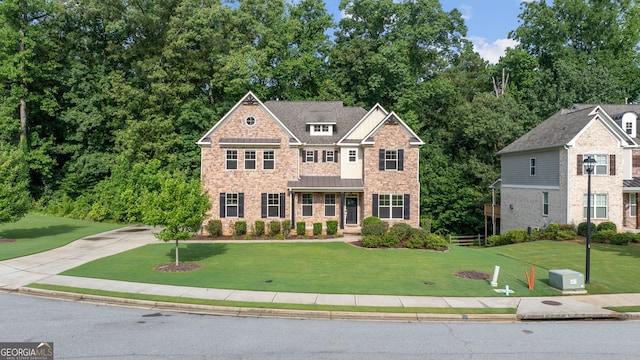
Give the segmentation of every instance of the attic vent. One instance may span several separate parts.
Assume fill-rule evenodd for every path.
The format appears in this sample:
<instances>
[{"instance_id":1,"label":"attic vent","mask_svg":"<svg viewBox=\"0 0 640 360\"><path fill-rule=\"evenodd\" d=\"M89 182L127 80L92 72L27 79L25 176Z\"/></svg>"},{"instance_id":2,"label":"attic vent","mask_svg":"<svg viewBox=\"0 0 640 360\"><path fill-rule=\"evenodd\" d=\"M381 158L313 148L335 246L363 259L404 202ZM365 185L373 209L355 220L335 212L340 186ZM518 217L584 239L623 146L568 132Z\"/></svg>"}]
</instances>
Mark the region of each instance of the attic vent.
<instances>
[{"instance_id":1,"label":"attic vent","mask_svg":"<svg viewBox=\"0 0 640 360\"><path fill-rule=\"evenodd\" d=\"M257 103L258 101L253 95L249 94L243 99L243 103L249 105L253 105Z\"/></svg>"},{"instance_id":2,"label":"attic vent","mask_svg":"<svg viewBox=\"0 0 640 360\"><path fill-rule=\"evenodd\" d=\"M399 124L399 121L396 116L392 114L387 120L386 123L390 124L395 125Z\"/></svg>"}]
</instances>

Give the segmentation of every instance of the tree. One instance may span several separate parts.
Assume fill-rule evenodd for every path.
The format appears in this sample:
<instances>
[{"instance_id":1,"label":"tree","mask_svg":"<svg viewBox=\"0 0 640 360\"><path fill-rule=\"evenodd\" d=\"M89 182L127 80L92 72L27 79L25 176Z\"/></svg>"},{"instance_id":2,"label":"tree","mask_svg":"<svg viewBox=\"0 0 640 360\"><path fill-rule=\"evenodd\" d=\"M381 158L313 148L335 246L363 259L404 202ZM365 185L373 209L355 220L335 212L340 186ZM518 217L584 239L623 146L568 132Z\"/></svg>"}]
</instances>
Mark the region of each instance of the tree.
<instances>
[{"instance_id":1,"label":"tree","mask_svg":"<svg viewBox=\"0 0 640 360\"><path fill-rule=\"evenodd\" d=\"M28 171L23 153L19 150L10 150L5 146L0 146L0 223L17 221L25 215L31 208L31 200L28 188Z\"/></svg>"},{"instance_id":2,"label":"tree","mask_svg":"<svg viewBox=\"0 0 640 360\"><path fill-rule=\"evenodd\" d=\"M175 240L176 266L179 266L178 244L180 240L190 239L200 228L211 206L208 195L203 192L201 183L197 180L189 180L185 174L180 172L176 172L172 174L167 173L159 174L161 178L161 190L149 192L144 200L143 221L147 224L153 226L163 226L164 230L153 234L159 239L165 242Z\"/></svg>"}]
</instances>

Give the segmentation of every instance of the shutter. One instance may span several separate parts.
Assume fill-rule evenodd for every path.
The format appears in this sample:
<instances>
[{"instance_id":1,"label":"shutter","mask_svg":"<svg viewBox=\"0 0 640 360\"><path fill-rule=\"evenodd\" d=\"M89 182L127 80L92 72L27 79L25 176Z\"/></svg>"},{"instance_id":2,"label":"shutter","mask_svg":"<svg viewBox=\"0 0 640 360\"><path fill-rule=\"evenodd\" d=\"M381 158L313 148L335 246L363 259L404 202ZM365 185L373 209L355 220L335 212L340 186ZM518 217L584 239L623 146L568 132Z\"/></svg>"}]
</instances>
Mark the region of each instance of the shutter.
<instances>
[{"instance_id":1,"label":"shutter","mask_svg":"<svg viewBox=\"0 0 640 360\"><path fill-rule=\"evenodd\" d=\"M304 149L300 149L300 153L302 160L303 163L306 162L306 151Z\"/></svg>"},{"instance_id":2,"label":"shutter","mask_svg":"<svg viewBox=\"0 0 640 360\"><path fill-rule=\"evenodd\" d=\"M609 175L616 175L616 156L615 154L611 154L610 156L609 154Z\"/></svg>"},{"instance_id":3,"label":"shutter","mask_svg":"<svg viewBox=\"0 0 640 360\"><path fill-rule=\"evenodd\" d=\"M285 216L285 208L286 194L284 193L280 193L280 199L279 203L280 209L280 218L284 218Z\"/></svg>"},{"instance_id":4,"label":"shutter","mask_svg":"<svg viewBox=\"0 0 640 360\"><path fill-rule=\"evenodd\" d=\"M372 216L377 217L378 217L378 194L373 194L372 205Z\"/></svg>"},{"instance_id":5,"label":"shutter","mask_svg":"<svg viewBox=\"0 0 640 360\"><path fill-rule=\"evenodd\" d=\"M266 193L262 193L261 196L261 218L266 218L267 216L267 195Z\"/></svg>"},{"instance_id":6,"label":"shutter","mask_svg":"<svg viewBox=\"0 0 640 360\"><path fill-rule=\"evenodd\" d=\"M397 153L398 157L398 170L401 171L403 170L404 154L404 150L402 149L398 149Z\"/></svg>"},{"instance_id":7,"label":"shutter","mask_svg":"<svg viewBox=\"0 0 640 360\"><path fill-rule=\"evenodd\" d=\"M385 150L383 149L379 149L379 170L385 170Z\"/></svg>"},{"instance_id":8,"label":"shutter","mask_svg":"<svg viewBox=\"0 0 640 360\"><path fill-rule=\"evenodd\" d=\"M339 148L336 148L334 152L334 162L338 163L336 162L338 162Z\"/></svg>"},{"instance_id":9,"label":"shutter","mask_svg":"<svg viewBox=\"0 0 640 360\"><path fill-rule=\"evenodd\" d=\"M582 175L583 173L583 155L579 154L578 156L577 154L577 175Z\"/></svg>"},{"instance_id":10,"label":"shutter","mask_svg":"<svg viewBox=\"0 0 640 360\"><path fill-rule=\"evenodd\" d=\"M219 196L220 202L220 218L225 218L226 214L225 212L226 206L226 194L224 193L220 193L220 198Z\"/></svg>"},{"instance_id":11,"label":"shutter","mask_svg":"<svg viewBox=\"0 0 640 360\"><path fill-rule=\"evenodd\" d=\"M318 161L318 151L316 150L314 150L314 162L317 163Z\"/></svg>"},{"instance_id":12,"label":"shutter","mask_svg":"<svg viewBox=\"0 0 640 360\"><path fill-rule=\"evenodd\" d=\"M323 163L326 162L326 150L323 150L322 153L322 161Z\"/></svg>"},{"instance_id":13,"label":"shutter","mask_svg":"<svg viewBox=\"0 0 640 360\"><path fill-rule=\"evenodd\" d=\"M244 193L239 193L238 196L238 217L240 218L244 218Z\"/></svg>"},{"instance_id":14,"label":"shutter","mask_svg":"<svg viewBox=\"0 0 640 360\"><path fill-rule=\"evenodd\" d=\"M410 194L404 194L404 200L403 204L404 208L404 218L405 220L409 220L410 218Z\"/></svg>"}]
</instances>

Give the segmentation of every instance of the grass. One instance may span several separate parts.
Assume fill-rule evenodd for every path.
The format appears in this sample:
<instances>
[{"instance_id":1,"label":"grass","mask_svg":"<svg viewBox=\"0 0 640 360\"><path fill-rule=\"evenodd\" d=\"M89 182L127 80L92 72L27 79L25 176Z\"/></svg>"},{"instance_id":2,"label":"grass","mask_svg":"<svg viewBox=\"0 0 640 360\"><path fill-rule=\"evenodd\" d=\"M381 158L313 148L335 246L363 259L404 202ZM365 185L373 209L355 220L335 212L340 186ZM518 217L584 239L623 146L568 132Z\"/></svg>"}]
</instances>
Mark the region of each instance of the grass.
<instances>
[{"instance_id":1,"label":"grass","mask_svg":"<svg viewBox=\"0 0 640 360\"><path fill-rule=\"evenodd\" d=\"M5 238L18 240L13 242L0 242L0 260L4 260L41 252L62 246L80 238L90 235L114 229L124 226L120 224L101 223L35 214L28 214L18 222L10 223L0 224L0 238Z\"/></svg>"},{"instance_id":2,"label":"grass","mask_svg":"<svg viewBox=\"0 0 640 360\"><path fill-rule=\"evenodd\" d=\"M180 261L200 263L202 267L196 271L181 273L166 273L153 270L156 265L174 262L174 244L152 244L110 257L103 258L62 273L68 275L150 283L226 289L315 293L439 296L503 296L492 290L488 281L458 278L454 274L459 271L479 271L491 274L496 264L500 266L499 286L509 285L515 296L541 296L560 295L558 291L548 286L548 270L566 268L582 272L584 268L584 246L576 243L541 241L493 248L481 249L454 247L448 252L437 252L401 249L372 250L359 248L343 243L185 243L180 246ZM637 259L640 255L640 247L632 246L623 247L595 244L592 248L592 284L586 288L592 293L640 292L640 274L632 269L637 268ZM535 268L536 280L533 291L528 289L525 274L532 264Z\"/></svg>"},{"instance_id":3,"label":"grass","mask_svg":"<svg viewBox=\"0 0 640 360\"><path fill-rule=\"evenodd\" d=\"M357 306L319 305L275 303L261 303L217 300L151 295L79 288L44 284L33 284L29 287L55 291L121 298L176 303L216 306L264 308L273 309L298 310L327 311L372 312L415 313L442 314L516 314L516 308L451 308L421 307L417 308L411 307L379 307Z\"/></svg>"}]
</instances>

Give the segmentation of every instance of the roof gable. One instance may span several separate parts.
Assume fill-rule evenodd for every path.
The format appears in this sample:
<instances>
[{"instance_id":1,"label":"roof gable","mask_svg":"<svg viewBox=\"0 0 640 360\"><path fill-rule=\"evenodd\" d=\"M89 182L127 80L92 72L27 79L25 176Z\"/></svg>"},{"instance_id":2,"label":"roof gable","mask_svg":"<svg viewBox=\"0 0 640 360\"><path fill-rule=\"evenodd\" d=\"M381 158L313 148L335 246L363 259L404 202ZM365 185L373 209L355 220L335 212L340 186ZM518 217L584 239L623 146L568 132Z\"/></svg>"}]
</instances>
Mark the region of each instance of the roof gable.
<instances>
[{"instance_id":1,"label":"roof gable","mask_svg":"<svg viewBox=\"0 0 640 360\"><path fill-rule=\"evenodd\" d=\"M364 138L362 144L368 144L373 145L374 143L373 138L378 131L386 124L400 125L406 131L410 138L409 143L410 145L414 145L421 146L425 144L402 119L393 112L391 112Z\"/></svg>"}]
</instances>

